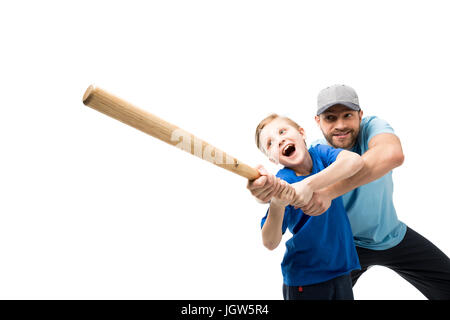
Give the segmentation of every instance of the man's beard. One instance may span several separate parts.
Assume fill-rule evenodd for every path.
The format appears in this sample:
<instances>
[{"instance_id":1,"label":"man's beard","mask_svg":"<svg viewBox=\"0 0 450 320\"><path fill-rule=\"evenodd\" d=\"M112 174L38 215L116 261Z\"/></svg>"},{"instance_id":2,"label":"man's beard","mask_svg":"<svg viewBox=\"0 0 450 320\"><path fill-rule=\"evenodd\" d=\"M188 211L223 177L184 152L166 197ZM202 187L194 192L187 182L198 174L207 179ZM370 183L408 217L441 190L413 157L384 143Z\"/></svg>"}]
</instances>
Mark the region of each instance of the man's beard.
<instances>
[{"instance_id":1,"label":"man's beard","mask_svg":"<svg viewBox=\"0 0 450 320\"><path fill-rule=\"evenodd\" d=\"M351 129L347 129L343 130L335 131L334 132L327 135L322 131L324 135L325 138L330 145L336 148L340 148L349 150L353 147L356 141L359 131L359 129L356 133L355 130ZM341 133L345 133L348 132L348 135L345 139L341 140L334 136L337 134Z\"/></svg>"}]
</instances>

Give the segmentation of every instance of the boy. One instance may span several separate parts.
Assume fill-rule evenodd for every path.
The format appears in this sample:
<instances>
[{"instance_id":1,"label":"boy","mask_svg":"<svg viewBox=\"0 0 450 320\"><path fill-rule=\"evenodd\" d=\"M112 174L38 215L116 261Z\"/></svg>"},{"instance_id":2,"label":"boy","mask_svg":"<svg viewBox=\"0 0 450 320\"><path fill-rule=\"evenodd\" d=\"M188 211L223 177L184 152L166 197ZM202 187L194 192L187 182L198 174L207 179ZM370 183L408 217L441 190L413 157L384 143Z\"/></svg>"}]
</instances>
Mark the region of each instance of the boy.
<instances>
[{"instance_id":1,"label":"boy","mask_svg":"<svg viewBox=\"0 0 450 320\"><path fill-rule=\"evenodd\" d=\"M285 231L289 229L293 235L286 243L286 252L282 261L283 285L283 295L286 300L316 299L320 300L343 299L353 299L352 286L350 272L360 267L349 222L341 198L334 199L328 210L320 216L307 216L298 208L307 204L315 191L353 175L363 167L362 159L355 153L322 145L315 146L307 150L304 129L288 118L272 114L258 124L255 135L257 147L273 162L281 164L285 167L278 172L274 189L269 191L273 193L268 212L261 222L263 243L268 249L273 250L278 246ZM267 175L264 168L260 168L261 173ZM293 185L295 192L286 182Z\"/></svg>"}]
</instances>

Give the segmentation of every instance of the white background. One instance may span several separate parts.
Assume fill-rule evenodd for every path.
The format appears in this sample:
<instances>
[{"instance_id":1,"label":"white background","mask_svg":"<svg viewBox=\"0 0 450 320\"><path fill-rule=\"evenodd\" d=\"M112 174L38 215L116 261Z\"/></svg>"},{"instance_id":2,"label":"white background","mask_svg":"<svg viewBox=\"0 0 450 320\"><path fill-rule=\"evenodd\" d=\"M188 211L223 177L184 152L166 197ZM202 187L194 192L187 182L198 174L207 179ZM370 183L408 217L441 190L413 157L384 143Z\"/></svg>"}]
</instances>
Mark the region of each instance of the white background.
<instances>
[{"instance_id":1,"label":"white background","mask_svg":"<svg viewBox=\"0 0 450 320\"><path fill-rule=\"evenodd\" d=\"M250 165L262 164L277 172L254 145L254 130L258 122L272 111L289 116L305 127L309 143L321 135L313 120L317 93L322 87L343 82L357 89L365 115L376 115L390 122L401 139L406 157L404 165L394 171L396 208L399 218L450 255L448 192L448 143L450 51L448 39L449 22L446 1L236 1L12 1L0 3L0 299L282 299L280 263L285 249L282 243L273 253L262 246L259 225L266 208L255 201L247 190L245 180L159 141L83 105L80 99L91 82L197 135ZM423 295L389 269L374 267L361 278L354 289L355 299L424 299Z\"/></svg>"}]
</instances>

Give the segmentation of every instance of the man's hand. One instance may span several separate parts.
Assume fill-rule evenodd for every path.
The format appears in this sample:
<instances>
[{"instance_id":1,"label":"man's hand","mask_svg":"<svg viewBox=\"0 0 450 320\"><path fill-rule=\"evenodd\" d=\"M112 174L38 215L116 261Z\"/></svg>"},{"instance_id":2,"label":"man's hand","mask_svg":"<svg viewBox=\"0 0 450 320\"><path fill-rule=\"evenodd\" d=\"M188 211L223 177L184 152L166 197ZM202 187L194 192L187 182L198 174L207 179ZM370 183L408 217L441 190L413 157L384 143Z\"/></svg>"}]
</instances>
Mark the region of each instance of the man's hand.
<instances>
[{"instance_id":1,"label":"man's hand","mask_svg":"<svg viewBox=\"0 0 450 320\"><path fill-rule=\"evenodd\" d=\"M273 175L268 173L266 169L262 165L258 165L256 168L262 176L252 181L248 181L247 188L255 198L256 197L260 202L265 203L269 202L272 198L274 196L280 191L282 187L281 180Z\"/></svg>"},{"instance_id":2,"label":"man's hand","mask_svg":"<svg viewBox=\"0 0 450 320\"><path fill-rule=\"evenodd\" d=\"M307 205L310 201L313 195L313 191L305 179L299 182L293 183L292 186L295 190L296 193L295 198L293 205L296 207L303 207Z\"/></svg>"},{"instance_id":3,"label":"man's hand","mask_svg":"<svg viewBox=\"0 0 450 320\"><path fill-rule=\"evenodd\" d=\"M332 198L331 197L328 192L324 189L323 189L315 192L314 192L312 197L308 204L300 208L305 214L312 216L316 216L320 215L326 211L331 205ZM297 206L296 205L295 209L299 208Z\"/></svg>"}]
</instances>

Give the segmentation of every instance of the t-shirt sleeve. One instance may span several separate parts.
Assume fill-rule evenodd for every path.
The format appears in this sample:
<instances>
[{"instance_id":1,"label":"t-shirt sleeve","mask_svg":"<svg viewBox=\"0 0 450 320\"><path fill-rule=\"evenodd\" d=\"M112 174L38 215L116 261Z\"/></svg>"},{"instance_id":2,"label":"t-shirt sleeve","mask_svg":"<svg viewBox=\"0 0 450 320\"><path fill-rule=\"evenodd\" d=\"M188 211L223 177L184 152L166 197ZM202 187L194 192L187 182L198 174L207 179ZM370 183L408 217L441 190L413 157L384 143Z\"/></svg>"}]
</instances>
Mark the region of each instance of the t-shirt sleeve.
<instances>
[{"instance_id":1,"label":"t-shirt sleeve","mask_svg":"<svg viewBox=\"0 0 450 320\"><path fill-rule=\"evenodd\" d=\"M364 126L365 134L366 138L367 136L367 143L375 136L382 133L388 133L395 134L394 130L393 129L388 122L384 120L377 117L372 117L367 123L365 127Z\"/></svg>"},{"instance_id":2,"label":"t-shirt sleeve","mask_svg":"<svg viewBox=\"0 0 450 320\"><path fill-rule=\"evenodd\" d=\"M315 147L315 148L325 165L328 166L335 162L338 155L344 149L338 148L334 148L330 146L326 145L322 145L320 144Z\"/></svg>"}]
</instances>

